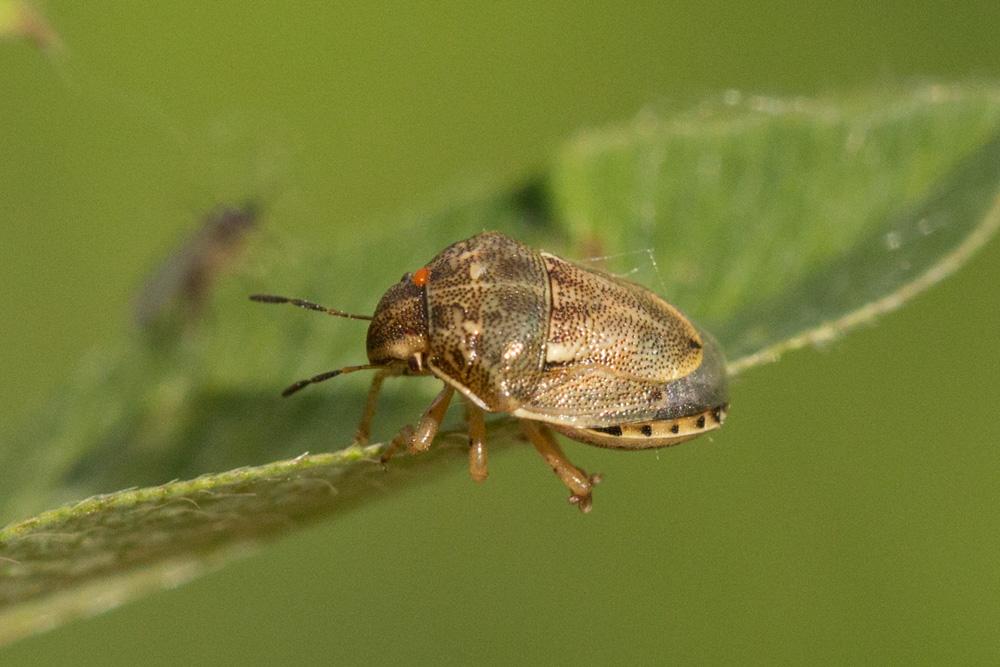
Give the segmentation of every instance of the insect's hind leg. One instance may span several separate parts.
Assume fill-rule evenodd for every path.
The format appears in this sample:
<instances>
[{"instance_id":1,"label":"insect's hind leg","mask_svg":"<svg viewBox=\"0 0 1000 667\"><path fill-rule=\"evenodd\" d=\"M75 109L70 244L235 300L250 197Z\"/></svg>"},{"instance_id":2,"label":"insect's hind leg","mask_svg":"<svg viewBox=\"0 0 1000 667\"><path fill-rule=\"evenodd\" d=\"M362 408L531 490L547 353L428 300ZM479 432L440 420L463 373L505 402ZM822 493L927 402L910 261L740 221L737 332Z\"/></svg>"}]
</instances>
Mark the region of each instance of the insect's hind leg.
<instances>
[{"instance_id":1,"label":"insect's hind leg","mask_svg":"<svg viewBox=\"0 0 1000 667\"><path fill-rule=\"evenodd\" d=\"M592 509L592 488L601 481L601 474L590 475L570 462L555 439L548 427L535 421L521 419L520 424L525 434L552 469L571 493L569 500L572 504L576 504L580 511L586 513Z\"/></svg>"}]
</instances>

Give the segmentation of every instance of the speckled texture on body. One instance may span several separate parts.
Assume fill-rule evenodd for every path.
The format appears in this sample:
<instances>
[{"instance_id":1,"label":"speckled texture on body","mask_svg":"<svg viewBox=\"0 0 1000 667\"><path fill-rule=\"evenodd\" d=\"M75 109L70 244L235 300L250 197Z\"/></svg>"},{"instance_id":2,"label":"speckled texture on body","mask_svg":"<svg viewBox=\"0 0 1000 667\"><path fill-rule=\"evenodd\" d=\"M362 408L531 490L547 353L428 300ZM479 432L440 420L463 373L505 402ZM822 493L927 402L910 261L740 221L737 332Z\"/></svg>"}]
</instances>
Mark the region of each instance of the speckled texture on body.
<instances>
[{"instance_id":1,"label":"speckled texture on body","mask_svg":"<svg viewBox=\"0 0 1000 667\"><path fill-rule=\"evenodd\" d=\"M377 364L387 364L394 360L404 360L413 354L424 351L427 346L427 326L423 291L404 275L404 279L389 288L379 301L367 333L366 347L370 363Z\"/></svg>"},{"instance_id":2,"label":"speckled texture on body","mask_svg":"<svg viewBox=\"0 0 1000 667\"><path fill-rule=\"evenodd\" d=\"M551 296L546 361L547 368L600 367L612 369L616 376L659 383L666 383L688 374L697 368L702 359L702 343L700 333L674 307L644 288L597 271L589 270L544 252L542 256L549 276Z\"/></svg>"},{"instance_id":3,"label":"speckled texture on body","mask_svg":"<svg viewBox=\"0 0 1000 667\"><path fill-rule=\"evenodd\" d=\"M671 305L645 288L596 271L588 270L543 252L549 273L552 299L546 370L531 399L523 405L517 415L570 426L608 426L630 422L672 418L697 412L725 402L725 369L716 345Z\"/></svg>"},{"instance_id":4,"label":"speckled texture on body","mask_svg":"<svg viewBox=\"0 0 1000 667\"><path fill-rule=\"evenodd\" d=\"M499 233L487 232L449 246L428 264L429 274L426 289L429 350L428 365L465 393L474 397L490 411L511 412L531 398L543 374L544 345L549 313L549 284L543 260L538 252Z\"/></svg>"},{"instance_id":5,"label":"speckled texture on body","mask_svg":"<svg viewBox=\"0 0 1000 667\"><path fill-rule=\"evenodd\" d=\"M665 300L640 286L536 250L496 232L487 232L449 246L427 265L426 284L418 289L408 280L390 290L379 306L389 308L393 297L407 301L407 314L422 291L424 312L410 321L426 324L426 362L433 372L487 410L572 427L598 427L679 418L726 404L725 364L717 345ZM407 340L416 341L411 330Z\"/></svg>"}]
</instances>

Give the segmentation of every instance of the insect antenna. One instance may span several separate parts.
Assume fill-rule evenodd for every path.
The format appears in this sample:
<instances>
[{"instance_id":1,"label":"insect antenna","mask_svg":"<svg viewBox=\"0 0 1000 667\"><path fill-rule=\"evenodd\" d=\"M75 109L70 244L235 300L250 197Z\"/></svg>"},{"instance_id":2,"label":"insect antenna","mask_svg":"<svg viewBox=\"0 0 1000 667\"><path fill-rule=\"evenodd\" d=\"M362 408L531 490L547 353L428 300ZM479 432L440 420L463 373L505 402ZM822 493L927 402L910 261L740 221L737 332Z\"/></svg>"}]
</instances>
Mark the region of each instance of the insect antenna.
<instances>
[{"instance_id":1,"label":"insect antenna","mask_svg":"<svg viewBox=\"0 0 1000 667\"><path fill-rule=\"evenodd\" d=\"M307 300L282 296L263 294L254 294L249 297L251 301L263 303L285 303L309 310L325 313L329 315L359 320L373 320L372 316L354 314L323 306Z\"/></svg>"},{"instance_id":2,"label":"insect antenna","mask_svg":"<svg viewBox=\"0 0 1000 667\"><path fill-rule=\"evenodd\" d=\"M338 369L325 372L306 379L298 381L283 390L281 396L287 397L299 391L309 385L319 383L338 376L339 375L364 370L368 370L381 368L384 366L373 364L365 364L367 365L349 366Z\"/></svg>"}]
</instances>

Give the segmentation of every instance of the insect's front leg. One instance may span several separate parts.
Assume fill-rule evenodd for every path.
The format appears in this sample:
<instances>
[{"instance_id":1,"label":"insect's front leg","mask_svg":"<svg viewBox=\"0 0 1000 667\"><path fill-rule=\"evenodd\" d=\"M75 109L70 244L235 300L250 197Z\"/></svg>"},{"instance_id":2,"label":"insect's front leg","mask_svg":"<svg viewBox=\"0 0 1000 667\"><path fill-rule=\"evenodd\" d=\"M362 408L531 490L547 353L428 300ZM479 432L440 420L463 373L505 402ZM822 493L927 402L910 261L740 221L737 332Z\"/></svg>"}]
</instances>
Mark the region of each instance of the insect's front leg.
<instances>
[{"instance_id":1,"label":"insect's front leg","mask_svg":"<svg viewBox=\"0 0 1000 667\"><path fill-rule=\"evenodd\" d=\"M407 446L412 441L414 432L412 425L406 424L390 442L390 443L384 450L380 458L380 462L384 467L400 447Z\"/></svg>"},{"instance_id":2,"label":"insect's front leg","mask_svg":"<svg viewBox=\"0 0 1000 667\"><path fill-rule=\"evenodd\" d=\"M361 446L368 444L371 431L371 423L375 413L378 397L385 378L389 372L385 370L379 370L374 375L369 389L363 413L358 425L354 439L355 443Z\"/></svg>"},{"instance_id":3,"label":"insect's front leg","mask_svg":"<svg viewBox=\"0 0 1000 667\"><path fill-rule=\"evenodd\" d=\"M569 461L549 429L542 424L529 420L521 420L520 423L525 434L567 488L571 491L570 502L577 505L582 512L587 513L592 509L592 488L601 481L601 474L589 475L584 471L575 466Z\"/></svg>"},{"instance_id":4,"label":"insect's front leg","mask_svg":"<svg viewBox=\"0 0 1000 667\"><path fill-rule=\"evenodd\" d=\"M399 448L405 445L410 453L423 453L429 448L435 437L446 412L455 389L447 384L444 389L438 394L424 413L415 430L411 425L404 426L387 447L380 458L381 464L387 463Z\"/></svg>"},{"instance_id":5,"label":"insect's front leg","mask_svg":"<svg viewBox=\"0 0 1000 667\"><path fill-rule=\"evenodd\" d=\"M453 388L446 384L443 390L437 395L423 415L408 446L410 453L420 453L425 451L429 448L435 437L446 412L454 392Z\"/></svg>"}]
</instances>

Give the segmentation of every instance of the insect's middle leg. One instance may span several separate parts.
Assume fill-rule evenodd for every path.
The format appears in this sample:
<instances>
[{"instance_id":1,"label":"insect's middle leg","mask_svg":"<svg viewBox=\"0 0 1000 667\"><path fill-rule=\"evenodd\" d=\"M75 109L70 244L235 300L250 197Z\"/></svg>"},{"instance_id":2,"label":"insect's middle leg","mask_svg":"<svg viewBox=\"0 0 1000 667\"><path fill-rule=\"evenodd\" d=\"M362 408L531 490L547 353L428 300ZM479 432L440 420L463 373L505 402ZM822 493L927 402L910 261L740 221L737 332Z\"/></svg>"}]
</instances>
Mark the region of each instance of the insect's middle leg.
<instances>
[{"instance_id":1,"label":"insect's middle leg","mask_svg":"<svg viewBox=\"0 0 1000 667\"><path fill-rule=\"evenodd\" d=\"M485 423L483 410L469 400L465 400L469 439L469 472L472 479L477 482L484 482L488 475L488 456L487 456Z\"/></svg>"},{"instance_id":2,"label":"insect's middle leg","mask_svg":"<svg viewBox=\"0 0 1000 667\"><path fill-rule=\"evenodd\" d=\"M571 491L570 502L577 505L582 512L587 513L592 509L592 500L591 495L593 487L601 481L600 474L590 475L570 462L555 439L550 429L544 425L534 421L521 419L520 423L525 434L563 483Z\"/></svg>"}]
</instances>

